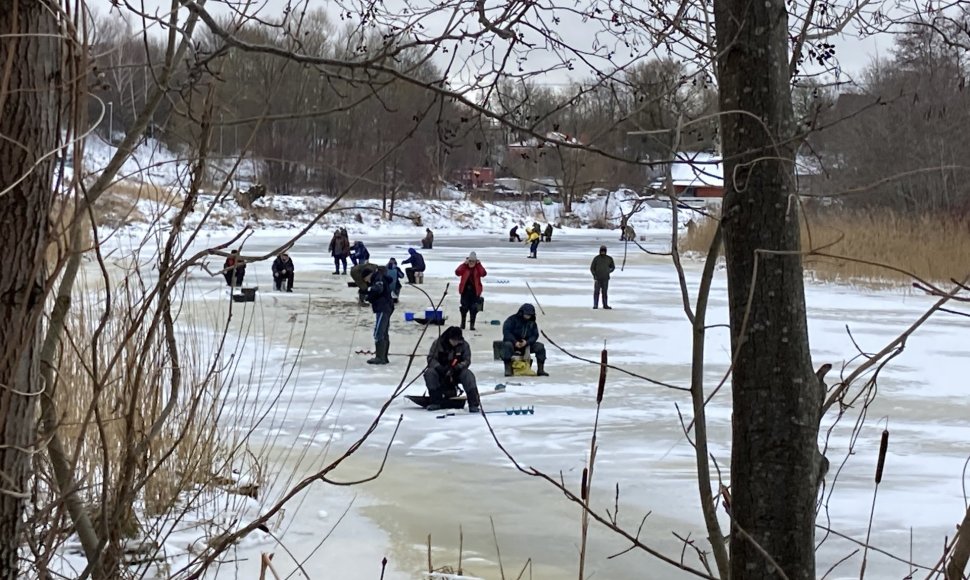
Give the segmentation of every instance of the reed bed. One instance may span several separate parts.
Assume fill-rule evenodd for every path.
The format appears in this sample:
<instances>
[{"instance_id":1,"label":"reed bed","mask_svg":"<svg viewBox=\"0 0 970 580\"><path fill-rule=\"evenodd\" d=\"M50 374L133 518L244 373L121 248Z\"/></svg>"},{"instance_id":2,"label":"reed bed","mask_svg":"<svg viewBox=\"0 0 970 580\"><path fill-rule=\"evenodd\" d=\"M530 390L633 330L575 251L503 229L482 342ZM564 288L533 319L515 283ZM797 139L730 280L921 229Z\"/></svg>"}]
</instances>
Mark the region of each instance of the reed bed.
<instances>
[{"instance_id":1,"label":"reed bed","mask_svg":"<svg viewBox=\"0 0 970 580\"><path fill-rule=\"evenodd\" d=\"M819 281L886 286L910 285L916 278L935 283L944 283L952 279L961 279L970 273L970 221L960 218L903 215L887 211L855 212L829 212L810 215L801 223L801 244L805 255L804 262L806 271ZM690 225L680 239L680 251L707 253L718 222L711 218Z\"/></svg>"}]
</instances>

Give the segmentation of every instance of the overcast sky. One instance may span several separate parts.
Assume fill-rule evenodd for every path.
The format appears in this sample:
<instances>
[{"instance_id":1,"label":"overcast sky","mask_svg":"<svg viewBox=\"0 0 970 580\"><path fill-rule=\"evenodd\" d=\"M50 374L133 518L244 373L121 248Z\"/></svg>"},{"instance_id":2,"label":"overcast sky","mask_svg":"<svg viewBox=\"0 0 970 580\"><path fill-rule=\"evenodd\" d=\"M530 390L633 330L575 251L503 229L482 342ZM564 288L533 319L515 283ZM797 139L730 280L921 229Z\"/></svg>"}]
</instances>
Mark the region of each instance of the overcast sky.
<instances>
[{"instance_id":1,"label":"overcast sky","mask_svg":"<svg viewBox=\"0 0 970 580\"><path fill-rule=\"evenodd\" d=\"M836 48L836 55L843 75L837 80L858 79L860 73L878 57L883 58L889 56L893 45L893 38L889 35L876 35L863 39L850 35L841 35L830 39ZM588 47L597 39L596 31L599 25L585 24L567 14L557 29L567 42ZM533 80L539 84L562 85L588 77L589 71L581 66L571 72L564 70L554 71ZM282 14L288 0L264 0L250 4L249 12L258 9L260 17L266 19L278 19ZM334 22L340 22L336 15L340 9L339 4L322 0L305 0L299 3L313 9L323 9L334 16ZM556 62L556 57L549 53L532 55L525 66L543 69ZM165 12L170 4L169 0L143 0L149 11ZM486 56L465 66L466 71L478 71L491 65ZM224 13L225 2L221 0L209 0L208 7L214 11ZM544 4L571 6L576 6L573 0L545 0ZM615 63L622 63L624 59L630 60L630 52L618 49ZM402 0L383 0L380 5L386 9L397 3L403 7ZM448 76L454 81L460 77L456 72ZM419 3L425 6L439 4L428 4L429 0L424 0ZM441 10L442 23L447 14ZM472 22L470 28L477 28L477 22ZM438 64L445 65L448 61L442 60ZM518 67L507 67L507 70L514 70ZM242 1L235 5L246 5ZM142 0L128 0L136 3ZM223 9L217 9L221 4Z\"/></svg>"}]
</instances>

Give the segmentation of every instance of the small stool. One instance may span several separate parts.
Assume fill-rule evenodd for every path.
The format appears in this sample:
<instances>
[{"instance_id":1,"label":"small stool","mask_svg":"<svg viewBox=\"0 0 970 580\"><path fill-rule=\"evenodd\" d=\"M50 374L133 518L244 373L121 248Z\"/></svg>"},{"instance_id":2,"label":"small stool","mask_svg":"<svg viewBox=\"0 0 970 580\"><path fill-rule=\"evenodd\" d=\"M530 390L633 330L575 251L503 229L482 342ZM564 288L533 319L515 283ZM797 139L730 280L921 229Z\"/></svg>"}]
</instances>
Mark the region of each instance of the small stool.
<instances>
[{"instance_id":1,"label":"small stool","mask_svg":"<svg viewBox=\"0 0 970 580\"><path fill-rule=\"evenodd\" d=\"M424 282L424 272L415 272L414 275L416 284L423 284Z\"/></svg>"}]
</instances>

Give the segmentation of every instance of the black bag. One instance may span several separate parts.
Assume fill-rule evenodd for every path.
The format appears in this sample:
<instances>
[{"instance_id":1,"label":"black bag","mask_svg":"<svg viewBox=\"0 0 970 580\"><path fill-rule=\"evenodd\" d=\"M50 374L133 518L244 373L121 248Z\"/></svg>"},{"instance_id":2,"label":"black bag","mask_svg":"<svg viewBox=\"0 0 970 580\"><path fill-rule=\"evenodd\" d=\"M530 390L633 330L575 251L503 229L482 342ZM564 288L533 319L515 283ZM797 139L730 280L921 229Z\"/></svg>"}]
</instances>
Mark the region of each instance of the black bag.
<instances>
[{"instance_id":1,"label":"black bag","mask_svg":"<svg viewBox=\"0 0 970 580\"><path fill-rule=\"evenodd\" d=\"M483 297L479 297L474 307L475 312L483 312L484 310L484 299Z\"/></svg>"}]
</instances>

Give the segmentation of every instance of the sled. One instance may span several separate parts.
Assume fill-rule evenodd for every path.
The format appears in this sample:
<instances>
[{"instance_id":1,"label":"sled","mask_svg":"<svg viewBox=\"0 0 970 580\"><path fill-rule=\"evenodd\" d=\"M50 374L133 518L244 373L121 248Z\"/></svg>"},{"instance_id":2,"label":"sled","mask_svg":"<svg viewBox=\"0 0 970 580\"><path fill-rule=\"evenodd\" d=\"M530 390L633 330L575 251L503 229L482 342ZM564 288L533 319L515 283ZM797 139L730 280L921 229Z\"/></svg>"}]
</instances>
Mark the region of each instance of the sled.
<instances>
[{"instance_id":1,"label":"sled","mask_svg":"<svg viewBox=\"0 0 970 580\"><path fill-rule=\"evenodd\" d=\"M442 402L442 409L463 409L468 398L463 392L462 394L446 399ZM430 395L405 395L406 398L424 409L431 404L431 399ZM490 391L479 392L480 398L491 395L499 394L505 392L505 385L500 384Z\"/></svg>"}]
</instances>

